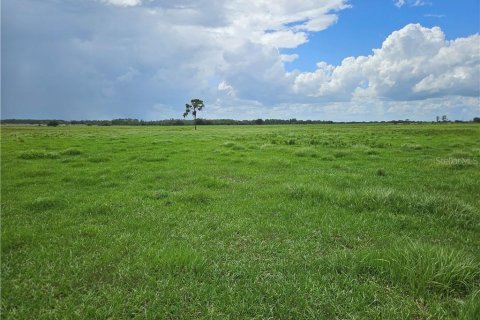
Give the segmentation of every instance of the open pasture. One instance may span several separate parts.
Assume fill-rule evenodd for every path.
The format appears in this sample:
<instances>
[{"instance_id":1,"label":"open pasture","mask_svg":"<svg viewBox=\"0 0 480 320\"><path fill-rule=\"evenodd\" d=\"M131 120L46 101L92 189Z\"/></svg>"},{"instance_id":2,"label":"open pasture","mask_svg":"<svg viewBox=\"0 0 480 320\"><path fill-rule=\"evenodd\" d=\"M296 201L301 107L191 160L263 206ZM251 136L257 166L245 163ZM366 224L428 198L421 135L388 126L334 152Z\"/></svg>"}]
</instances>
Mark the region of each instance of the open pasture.
<instances>
[{"instance_id":1,"label":"open pasture","mask_svg":"<svg viewBox=\"0 0 480 320\"><path fill-rule=\"evenodd\" d=\"M480 126L462 124L425 125L201 126L195 132L192 127L63 127L3 126L1 152L1 251L2 317L6 319L134 318L143 319L474 319L480 315Z\"/></svg>"}]
</instances>

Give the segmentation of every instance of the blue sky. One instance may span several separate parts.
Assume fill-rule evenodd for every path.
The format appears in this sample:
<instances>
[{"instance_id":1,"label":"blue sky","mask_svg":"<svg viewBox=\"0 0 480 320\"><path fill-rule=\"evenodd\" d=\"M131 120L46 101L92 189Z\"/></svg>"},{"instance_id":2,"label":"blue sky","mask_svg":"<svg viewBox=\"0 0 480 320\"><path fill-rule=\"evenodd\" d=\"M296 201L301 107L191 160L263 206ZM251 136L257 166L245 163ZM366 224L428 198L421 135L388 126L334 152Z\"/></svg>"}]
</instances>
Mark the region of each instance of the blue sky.
<instances>
[{"instance_id":1,"label":"blue sky","mask_svg":"<svg viewBox=\"0 0 480 320\"><path fill-rule=\"evenodd\" d=\"M370 0L357 0L349 2L353 8L340 12L338 22L322 32L310 34L309 42L297 48L290 50L283 50L287 53L298 53L302 58L286 65L288 70L299 69L305 71L313 71L318 60L337 65L347 56L370 55L373 48L378 48L388 35L410 23L419 23L423 26L428 27L440 26L447 39L454 39L460 37L465 37L480 32L480 1L474 0L449 1L445 0L427 2L423 5L412 6L407 3L401 7L394 6L394 1Z\"/></svg>"},{"instance_id":2,"label":"blue sky","mask_svg":"<svg viewBox=\"0 0 480 320\"><path fill-rule=\"evenodd\" d=\"M278 118L319 119L341 121L359 121L400 119L433 120L436 115L446 115L451 119L467 120L480 115L480 2L476 0L449 1L445 0L322 0L284 0L255 2L244 0L187 0L174 2L162 0L3 0L2 5L2 81L1 118L105 119L131 117L150 120L181 117L185 103L196 97L205 99L206 107L202 112L204 118L230 118L237 119Z\"/></svg>"}]
</instances>

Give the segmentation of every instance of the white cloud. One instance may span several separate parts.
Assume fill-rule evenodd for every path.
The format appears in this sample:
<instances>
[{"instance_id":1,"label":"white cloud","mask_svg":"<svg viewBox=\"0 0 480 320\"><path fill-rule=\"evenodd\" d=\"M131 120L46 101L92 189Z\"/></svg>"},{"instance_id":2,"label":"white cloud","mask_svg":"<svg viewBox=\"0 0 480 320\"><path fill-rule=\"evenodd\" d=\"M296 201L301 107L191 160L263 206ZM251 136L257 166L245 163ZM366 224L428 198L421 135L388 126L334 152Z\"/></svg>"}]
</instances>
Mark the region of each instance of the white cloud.
<instances>
[{"instance_id":1,"label":"white cloud","mask_svg":"<svg viewBox=\"0 0 480 320\"><path fill-rule=\"evenodd\" d=\"M327 82L331 79L333 71L335 70L334 66L329 65L325 62L321 62L317 64L317 70L314 72L306 72L298 74L295 78L293 86L293 91L297 94L304 94L310 96L317 96L320 89L320 85Z\"/></svg>"},{"instance_id":2,"label":"white cloud","mask_svg":"<svg viewBox=\"0 0 480 320\"><path fill-rule=\"evenodd\" d=\"M224 12L228 26L223 30L230 34L234 34L242 38L246 38L252 42L264 44L281 48L294 48L306 42L308 38L308 32L316 32L326 29L337 21L337 16L334 12L350 8L346 0L331 0L319 2L314 0L294 1L289 0L269 1L234 0L226 2Z\"/></svg>"},{"instance_id":3,"label":"white cloud","mask_svg":"<svg viewBox=\"0 0 480 320\"><path fill-rule=\"evenodd\" d=\"M294 29L297 30L316 31L315 32L321 31L326 29L333 24L337 22L339 16L331 14L327 14L325 15L321 15L315 18L309 20L301 24L294 26Z\"/></svg>"},{"instance_id":4,"label":"white cloud","mask_svg":"<svg viewBox=\"0 0 480 320\"><path fill-rule=\"evenodd\" d=\"M422 0L395 0L394 5L400 8L407 4L408 6L415 7L428 5L432 5L430 1Z\"/></svg>"},{"instance_id":5,"label":"white cloud","mask_svg":"<svg viewBox=\"0 0 480 320\"><path fill-rule=\"evenodd\" d=\"M444 14L424 14L424 17L439 18L444 18L447 16Z\"/></svg>"},{"instance_id":6,"label":"white cloud","mask_svg":"<svg viewBox=\"0 0 480 320\"><path fill-rule=\"evenodd\" d=\"M439 27L427 28L417 24L410 24L399 30L392 33L383 43L381 48L373 50L373 54L369 56L351 57L344 59L340 65L336 67L320 63L316 72L297 74L294 85L295 91L320 97L327 97L338 100L349 100L356 95L368 96L395 101L406 101L452 95L467 96L478 96L480 92L480 53L477 49L480 45L480 35L475 35L448 42Z\"/></svg>"},{"instance_id":7,"label":"white cloud","mask_svg":"<svg viewBox=\"0 0 480 320\"><path fill-rule=\"evenodd\" d=\"M446 40L443 32L439 27L425 28L418 24L410 24L388 36L379 49L374 49L370 56L349 57L336 67L323 62L317 63L317 69L313 72L295 73L291 91L299 97L310 97L309 103L314 110L325 117L336 113L347 114L351 117L362 116L374 119L429 117L432 112L454 112L472 116L480 111L480 35L475 35L450 41ZM319 109L318 104L325 107ZM461 106L461 111L457 110Z\"/></svg>"},{"instance_id":8,"label":"white cloud","mask_svg":"<svg viewBox=\"0 0 480 320\"><path fill-rule=\"evenodd\" d=\"M113 5L126 7L131 6L136 6L141 4L142 2L142 0L101 0L102 2Z\"/></svg>"},{"instance_id":9,"label":"white cloud","mask_svg":"<svg viewBox=\"0 0 480 320\"><path fill-rule=\"evenodd\" d=\"M304 43L307 42L307 34L303 32L294 32L291 30L287 30L285 31L281 31L271 32L263 34L259 42L263 44L280 48L295 48Z\"/></svg>"},{"instance_id":10,"label":"white cloud","mask_svg":"<svg viewBox=\"0 0 480 320\"><path fill-rule=\"evenodd\" d=\"M217 90L226 94L229 96L234 97L236 97L236 93L234 88L229 84L225 81L221 81L223 82L220 82L217 88Z\"/></svg>"},{"instance_id":11,"label":"white cloud","mask_svg":"<svg viewBox=\"0 0 480 320\"><path fill-rule=\"evenodd\" d=\"M299 57L299 55L297 54L281 54L280 57L282 62L292 62L298 59Z\"/></svg>"},{"instance_id":12,"label":"white cloud","mask_svg":"<svg viewBox=\"0 0 480 320\"><path fill-rule=\"evenodd\" d=\"M430 3L429 1L421 0L415 0L412 4L412 6L422 6L429 5Z\"/></svg>"}]
</instances>

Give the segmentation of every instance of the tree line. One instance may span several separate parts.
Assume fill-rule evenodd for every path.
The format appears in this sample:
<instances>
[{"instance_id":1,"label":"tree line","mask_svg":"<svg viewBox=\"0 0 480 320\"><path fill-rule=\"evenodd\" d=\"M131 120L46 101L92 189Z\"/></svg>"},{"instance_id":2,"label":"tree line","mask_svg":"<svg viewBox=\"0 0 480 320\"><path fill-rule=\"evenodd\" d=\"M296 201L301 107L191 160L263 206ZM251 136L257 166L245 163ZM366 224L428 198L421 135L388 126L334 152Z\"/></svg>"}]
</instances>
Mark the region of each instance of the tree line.
<instances>
[{"instance_id":1,"label":"tree line","mask_svg":"<svg viewBox=\"0 0 480 320\"><path fill-rule=\"evenodd\" d=\"M177 119L157 120L153 120L149 121L129 118L120 118L122 119L102 120L80 120L34 119L1 119L0 123L5 124L19 124L42 125L50 126L67 125L80 125L111 126L177 126L192 125L194 120ZM410 124L421 123L437 123L434 121L413 121L408 119L404 120L357 122L353 121L349 122L338 122L322 120L298 120L294 118L290 119L264 119L244 120L222 119L208 119L196 118L196 125L265 125L288 124L349 124L372 123ZM445 122L449 123L453 122L458 123L467 123L471 122L480 123L480 118L476 116L473 120L467 121L462 121L458 120Z\"/></svg>"},{"instance_id":2,"label":"tree line","mask_svg":"<svg viewBox=\"0 0 480 320\"><path fill-rule=\"evenodd\" d=\"M122 119L102 120L68 120L46 119L39 120L37 119L5 119L1 120L1 124L20 124L43 125L57 126L58 125L85 125L108 126L175 126L192 125L195 120L177 119L153 120L149 121L129 118L120 118ZM330 124L334 121L312 120L303 120L291 119L287 120L283 119L264 119L244 120L222 119L208 119L196 118L196 125L247 125L280 124Z\"/></svg>"}]
</instances>

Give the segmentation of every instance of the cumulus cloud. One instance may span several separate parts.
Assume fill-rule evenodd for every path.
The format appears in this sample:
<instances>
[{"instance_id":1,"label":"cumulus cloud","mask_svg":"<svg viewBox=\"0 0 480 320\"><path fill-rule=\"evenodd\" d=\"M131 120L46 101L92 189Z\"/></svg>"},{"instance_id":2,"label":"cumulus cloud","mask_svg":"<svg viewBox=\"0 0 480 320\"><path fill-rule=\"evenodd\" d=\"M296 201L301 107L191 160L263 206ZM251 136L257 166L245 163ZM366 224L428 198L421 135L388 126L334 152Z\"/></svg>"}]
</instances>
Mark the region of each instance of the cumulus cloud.
<instances>
[{"instance_id":1,"label":"cumulus cloud","mask_svg":"<svg viewBox=\"0 0 480 320\"><path fill-rule=\"evenodd\" d=\"M472 116L480 111L480 38L478 34L453 40L446 40L445 35L439 27L426 28L418 24L410 24L390 34L379 49L373 49L372 55L346 58L337 67L323 62L318 63L315 71L296 74L292 85L295 95L313 97L317 103L322 102L325 108L321 109L323 113L332 111L348 114L352 117L356 114L371 118L382 116L388 118L401 115L405 118L419 117L424 118L440 110L444 113L455 112L463 117Z\"/></svg>"},{"instance_id":2,"label":"cumulus cloud","mask_svg":"<svg viewBox=\"0 0 480 320\"><path fill-rule=\"evenodd\" d=\"M369 56L351 57L344 59L339 66L333 66L322 63L318 64L318 69L314 72L297 74L294 86L296 91L319 97L327 97L337 100L350 100L355 96L360 95L395 101L405 101L423 99L454 95L475 97L480 95L480 53L477 49L480 45L480 35L475 35L450 41L446 40L443 32L438 27L426 28L418 24L410 24L388 36L379 49L374 49L373 54Z\"/></svg>"}]
</instances>

